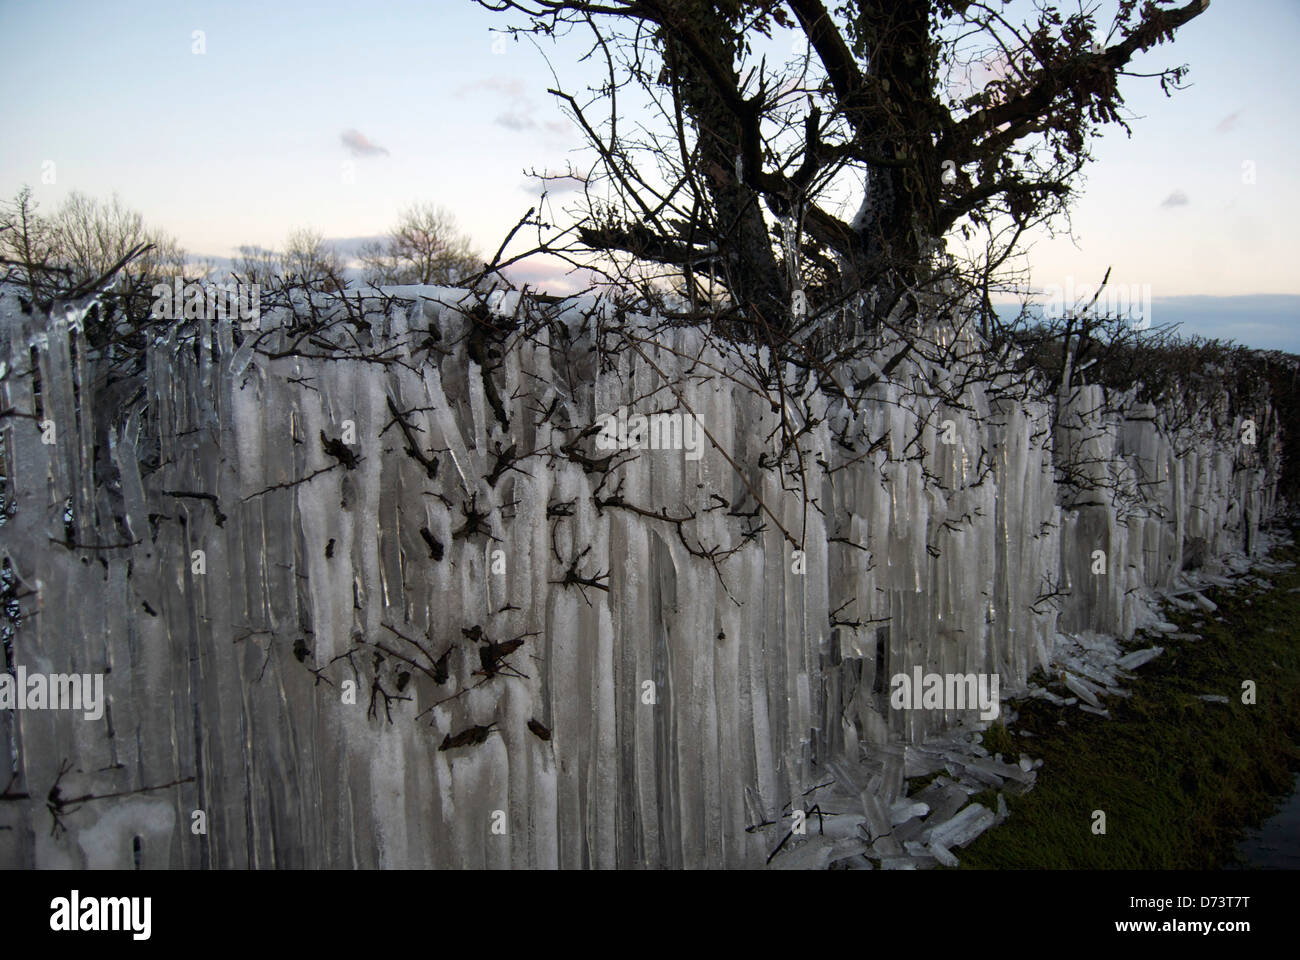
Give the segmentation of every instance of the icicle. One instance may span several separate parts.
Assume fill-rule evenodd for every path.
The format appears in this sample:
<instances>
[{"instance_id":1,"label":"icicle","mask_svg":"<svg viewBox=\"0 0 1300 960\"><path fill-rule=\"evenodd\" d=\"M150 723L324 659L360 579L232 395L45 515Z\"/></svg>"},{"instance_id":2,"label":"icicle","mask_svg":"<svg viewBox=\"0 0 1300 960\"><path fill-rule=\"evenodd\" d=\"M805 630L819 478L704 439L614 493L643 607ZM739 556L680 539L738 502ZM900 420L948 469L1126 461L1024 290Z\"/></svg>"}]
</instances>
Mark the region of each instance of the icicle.
<instances>
[{"instance_id":1,"label":"icicle","mask_svg":"<svg viewBox=\"0 0 1300 960\"><path fill-rule=\"evenodd\" d=\"M73 317L3 317L11 338L0 380L6 406L34 409L29 349L37 345L45 416L59 420L57 444L19 422L6 432L15 515L5 524L1 549L36 593L30 646L55 665L110 665L115 733L59 721L24 725L21 754L9 743L27 783L42 789L65 756L81 771L69 789L119 790L115 763L138 770L141 784L196 770L195 784L147 799L91 805L28 856L36 866L125 865L134 836L145 842L144 860L213 866L761 866L786 827L766 823L833 777L828 809L864 811L879 858L911 863L925 848L890 845L891 828L922 806L901 794L904 777L937 760L1013 779L1010 764L917 746L961 718L954 709L904 718L879 696L893 674L913 669L999 673L1005 695L1053 659L1093 695L1109 683L1104 669L1078 651L1115 643L1095 631L1161 630L1143 595L1182 576L1183 560L1257 551L1278 471L1275 448L1241 451L1203 426L1173 437L1132 394L1079 385L1073 396L1006 402L979 368L915 357L881 378L892 344L852 363L853 379L872 379L858 410L811 392L806 413L818 425L799 432L806 462L825 465L808 515L792 473L746 475L771 511L748 542L742 514L756 505L729 463L711 444L697 461L667 449L624 455L610 479L557 451L595 416L639 404L636 414L673 403L662 398L665 377L736 461L748 466L777 444L769 401L731 380L768 365L767 347L714 351L702 330L673 326L642 360L635 350L601 357L613 371L591 375L592 317L609 317L609 301L589 299L564 311L570 349L514 342L489 375L507 408L509 428L488 409L482 372L461 351L419 366L258 355L255 368L250 338L234 351L232 323L220 319L213 357L171 334L148 346L146 402L106 435L117 468L116 502L90 473L97 410L80 409L80 432L70 422L72 372L81 404L97 374ZM131 545L104 551L105 568L56 543L70 492L95 541ZM1056 462L1117 491L1117 506L1057 486ZM521 637L509 663L522 675L485 679L484 648ZM376 320L374 349L401 356L404 319ZM784 267L799 290L798 218L783 217ZM207 841L172 844L200 803L212 821ZM926 800L939 824L961 815L960 797L937 788ZM516 468L486 477L510 442L538 452ZM853 817L827 818L825 844L855 843ZM457 650L440 681L391 653L429 660ZM810 389L806 372L783 368L793 397ZM484 740L440 750L449 737L483 727ZM804 533L798 563L776 523ZM213 495L185 501L186 526L174 522L179 490ZM355 463L334 444L353 420ZM392 420L387 400L406 412L413 441ZM1105 549L1108 577L1090 571L1093 549ZM206 551L206 580L191 568L190 549ZM738 551L721 561L721 578L702 550ZM923 464L906 448L920 425ZM1060 597L1045 601L1045 577L1059 579ZM828 850L808 847L805 863L835 858ZM405 449L437 455L436 472ZM480 531L467 519L471 509L488 511ZM76 337L76 365L69 364L67 331ZM658 308L636 330L658 328Z\"/></svg>"}]
</instances>

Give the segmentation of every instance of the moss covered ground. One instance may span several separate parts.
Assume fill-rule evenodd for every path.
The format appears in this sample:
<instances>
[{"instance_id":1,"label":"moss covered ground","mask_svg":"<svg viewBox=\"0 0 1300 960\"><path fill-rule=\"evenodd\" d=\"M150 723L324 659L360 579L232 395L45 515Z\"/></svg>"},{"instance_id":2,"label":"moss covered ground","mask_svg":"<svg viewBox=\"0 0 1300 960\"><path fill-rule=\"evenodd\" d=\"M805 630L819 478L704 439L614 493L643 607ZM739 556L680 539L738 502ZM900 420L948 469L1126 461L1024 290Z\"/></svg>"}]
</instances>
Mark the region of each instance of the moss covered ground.
<instances>
[{"instance_id":1,"label":"moss covered ground","mask_svg":"<svg viewBox=\"0 0 1300 960\"><path fill-rule=\"evenodd\" d=\"M1213 614L1168 609L1166 619L1204 639L1157 641L1166 652L1136 671L1131 697L1109 699L1110 719L1036 700L1013 704L1020 716L1007 727L995 726L985 734L985 746L1013 761L1021 752L1044 759L1036 787L1026 795L1007 797L1011 818L958 853L964 868L1157 869L1212 869L1232 865L1242 829L1262 821L1290 789L1300 765L1300 548L1281 547L1268 559L1297 563L1283 573L1263 574L1272 589L1256 585L1203 591L1220 608ZM1255 704L1242 703L1242 682L1255 681ZM1105 812L1105 834L1094 833L1094 810ZM1201 693L1228 696L1227 705L1197 699ZM1149 646L1152 640L1138 638L1127 649Z\"/></svg>"}]
</instances>

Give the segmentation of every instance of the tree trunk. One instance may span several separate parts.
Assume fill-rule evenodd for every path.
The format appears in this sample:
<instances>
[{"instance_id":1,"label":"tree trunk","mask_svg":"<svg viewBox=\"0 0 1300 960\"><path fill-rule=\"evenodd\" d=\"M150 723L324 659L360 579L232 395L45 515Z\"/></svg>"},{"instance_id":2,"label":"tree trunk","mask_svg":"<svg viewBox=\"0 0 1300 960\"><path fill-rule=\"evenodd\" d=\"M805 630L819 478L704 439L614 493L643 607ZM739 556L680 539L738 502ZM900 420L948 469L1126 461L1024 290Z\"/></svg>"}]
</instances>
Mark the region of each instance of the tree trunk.
<instances>
[{"instance_id":1,"label":"tree trunk","mask_svg":"<svg viewBox=\"0 0 1300 960\"><path fill-rule=\"evenodd\" d=\"M773 250L773 243L758 192L746 181L752 173L741 168L741 122L709 82L700 64L682 43L668 36L664 43L665 56L680 85L681 100L698 133L700 158L698 166L710 196L716 229L708 232L717 237L727 288L746 319L758 327L780 332L789 327L790 292ZM712 60L724 68L730 85L739 92L739 78L735 70L735 28L708 3L699 4L690 17Z\"/></svg>"}]
</instances>

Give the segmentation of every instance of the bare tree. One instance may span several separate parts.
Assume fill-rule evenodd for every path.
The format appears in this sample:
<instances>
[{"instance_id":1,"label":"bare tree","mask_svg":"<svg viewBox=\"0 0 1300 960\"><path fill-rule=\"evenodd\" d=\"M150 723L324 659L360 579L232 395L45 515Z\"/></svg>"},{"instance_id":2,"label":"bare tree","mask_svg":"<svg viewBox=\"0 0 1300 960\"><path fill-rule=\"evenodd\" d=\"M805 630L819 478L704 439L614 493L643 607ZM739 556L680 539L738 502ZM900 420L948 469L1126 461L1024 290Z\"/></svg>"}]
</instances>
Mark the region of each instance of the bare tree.
<instances>
[{"instance_id":1,"label":"bare tree","mask_svg":"<svg viewBox=\"0 0 1300 960\"><path fill-rule=\"evenodd\" d=\"M265 289L270 289L281 268L281 254L271 249L255 245L242 245L238 247L238 256L235 260L232 271L240 282L256 284Z\"/></svg>"},{"instance_id":2,"label":"bare tree","mask_svg":"<svg viewBox=\"0 0 1300 960\"><path fill-rule=\"evenodd\" d=\"M344 261L336 249L327 244L320 233L310 228L297 228L289 234L284 253L279 257L280 275L284 279L312 290L335 291L343 289Z\"/></svg>"},{"instance_id":3,"label":"bare tree","mask_svg":"<svg viewBox=\"0 0 1300 960\"><path fill-rule=\"evenodd\" d=\"M33 299L49 299L56 296L67 295L120 271L125 281L120 292L130 299L159 279L185 275L187 256L176 240L161 230L147 227L141 214L124 206L116 194L111 201L100 201L77 192L71 193L52 217L40 214L30 188L24 187L0 214L0 257L10 272L9 279L17 279L27 287Z\"/></svg>"},{"instance_id":4,"label":"bare tree","mask_svg":"<svg viewBox=\"0 0 1300 960\"><path fill-rule=\"evenodd\" d=\"M402 213L399 221L385 241L366 244L360 251L364 281L371 285L429 284L454 285L481 268L481 258L473 249L469 238L459 233L452 215L444 209L430 204L416 204Z\"/></svg>"},{"instance_id":5,"label":"bare tree","mask_svg":"<svg viewBox=\"0 0 1300 960\"><path fill-rule=\"evenodd\" d=\"M124 272L141 282L184 275L186 260L185 252L174 239L163 231L147 227L141 214L124 206L116 195L109 201L101 201L73 191L60 207L51 224L51 240L56 261L71 270L74 281L89 280L104 273L133 249L146 246L145 252L126 266Z\"/></svg>"},{"instance_id":6,"label":"bare tree","mask_svg":"<svg viewBox=\"0 0 1300 960\"><path fill-rule=\"evenodd\" d=\"M4 277L7 282L18 282L26 286L32 301L47 298L61 277L67 275L66 269L60 270L55 263L55 245L52 226L37 210L38 204L33 200L31 188L24 186L0 214L0 256L6 269Z\"/></svg>"}]
</instances>

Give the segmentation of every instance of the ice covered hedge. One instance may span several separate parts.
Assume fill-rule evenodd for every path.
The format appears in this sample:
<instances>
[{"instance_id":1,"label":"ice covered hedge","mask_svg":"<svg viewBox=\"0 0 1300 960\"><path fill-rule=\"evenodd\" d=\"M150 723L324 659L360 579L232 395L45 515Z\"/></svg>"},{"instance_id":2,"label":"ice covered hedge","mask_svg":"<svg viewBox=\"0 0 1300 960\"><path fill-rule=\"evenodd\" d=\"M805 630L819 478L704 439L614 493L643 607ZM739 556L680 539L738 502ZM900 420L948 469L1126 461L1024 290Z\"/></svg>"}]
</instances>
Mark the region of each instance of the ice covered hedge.
<instances>
[{"instance_id":1,"label":"ice covered hedge","mask_svg":"<svg viewBox=\"0 0 1300 960\"><path fill-rule=\"evenodd\" d=\"M223 320L186 322L147 344L141 369L99 361L87 344L83 308L26 313L11 290L0 301L4 474L5 668L105 674L107 708L98 720L59 710L0 710L12 775L0 770L0 866L761 866L812 787L837 778L864 797L860 820L903 797L904 743L917 743L974 715L888 709L888 677L901 671L998 672L1004 697L1024 691L1061 632L1129 635L1147 613L1146 592L1228 551L1258 550L1258 527L1273 511L1280 452L1267 401L1245 411L1225 397L1192 420L1097 385L1046 392L986 365L980 344L934 325L915 331L927 350L884 341L871 358L818 371L772 371L770 356L751 347L721 351L704 329L611 314L593 301L522 305L512 296L477 309L466 295L441 288L397 288L386 298L268 312L255 333ZM681 450L601 450L594 426L616 410L694 414L708 435L698 460Z\"/></svg>"}]
</instances>

